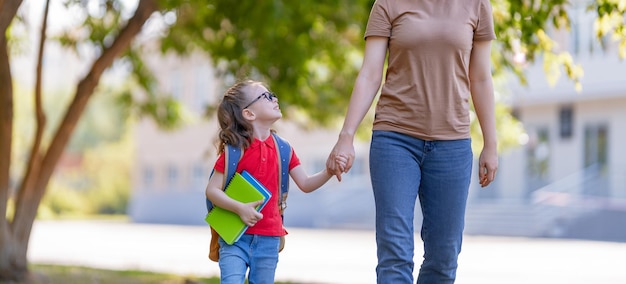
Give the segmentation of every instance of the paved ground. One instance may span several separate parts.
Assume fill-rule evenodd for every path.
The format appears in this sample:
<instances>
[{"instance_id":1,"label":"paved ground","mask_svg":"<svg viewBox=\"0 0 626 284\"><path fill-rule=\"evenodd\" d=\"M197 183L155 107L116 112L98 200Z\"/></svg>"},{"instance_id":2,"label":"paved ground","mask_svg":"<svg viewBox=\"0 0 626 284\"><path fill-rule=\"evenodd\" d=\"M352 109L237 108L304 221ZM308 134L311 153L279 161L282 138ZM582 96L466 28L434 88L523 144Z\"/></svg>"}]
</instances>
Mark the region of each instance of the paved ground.
<instances>
[{"instance_id":1,"label":"paved ground","mask_svg":"<svg viewBox=\"0 0 626 284\"><path fill-rule=\"evenodd\" d=\"M194 276L204 276L219 275L217 264L207 259L209 236L209 227L135 224L104 221L38 221L34 225L29 248L29 261L37 263L68 264L110 269L131 269L166 272ZM543 284L579 284L617 284L626 283L626 243L538 239L485 237L467 236L465 242L458 272L457 284ZM276 280L288 280L300 283L375 283L375 256L374 233L369 231L314 230L290 228L285 251L281 253ZM419 248L416 252L416 259L419 264L422 252Z\"/></svg>"}]
</instances>

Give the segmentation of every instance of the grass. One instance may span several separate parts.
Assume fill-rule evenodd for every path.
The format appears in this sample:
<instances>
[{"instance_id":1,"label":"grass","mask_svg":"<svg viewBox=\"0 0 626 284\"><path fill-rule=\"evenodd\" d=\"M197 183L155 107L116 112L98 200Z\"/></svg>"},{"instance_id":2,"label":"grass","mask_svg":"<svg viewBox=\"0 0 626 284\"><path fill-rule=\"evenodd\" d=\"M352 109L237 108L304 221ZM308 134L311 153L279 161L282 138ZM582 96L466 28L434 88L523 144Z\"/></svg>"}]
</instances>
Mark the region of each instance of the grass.
<instances>
[{"instance_id":1,"label":"grass","mask_svg":"<svg viewBox=\"0 0 626 284\"><path fill-rule=\"evenodd\" d=\"M207 278L184 276L170 274L141 271L128 270L124 271L99 269L76 266L46 265L41 264L32 264L30 270L34 276L34 284L149 284L206 284L221 283L217 277Z\"/></svg>"},{"instance_id":2,"label":"grass","mask_svg":"<svg viewBox=\"0 0 626 284\"><path fill-rule=\"evenodd\" d=\"M31 284L216 284L220 283L219 278L215 277L208 278L185 276L170 274L128 270L124 271L97 269L85 267L36 264L30 266L30 271L34 274L34 278ZM287 282L275 282L278 283L287 284Z\"/></svg>"}]
</instances>

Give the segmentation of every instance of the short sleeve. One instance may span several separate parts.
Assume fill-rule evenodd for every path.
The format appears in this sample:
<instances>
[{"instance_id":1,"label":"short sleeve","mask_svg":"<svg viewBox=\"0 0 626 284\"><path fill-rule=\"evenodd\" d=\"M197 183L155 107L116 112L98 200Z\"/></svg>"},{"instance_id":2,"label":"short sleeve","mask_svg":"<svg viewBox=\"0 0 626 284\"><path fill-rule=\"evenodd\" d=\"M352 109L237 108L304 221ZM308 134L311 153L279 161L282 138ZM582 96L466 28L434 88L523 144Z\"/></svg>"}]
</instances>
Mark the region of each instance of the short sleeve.
<instances>
[{"instance_id":1,"label":"short sleeve","mask_svg":"<svg viewBox=\"0 0 626 284\"><path fill-rule=\"evenodd\" d=\"M214 170L219 172L224 173L225 167L225 155L223 151L218 157L216 161L214 166Z\"/></svg>"},{"instance_id":2,"label":"short sleeve","mask_svg":"<svg viewBox=\"0 0 626 284\"><path fill-rule=\"evenodd\" d=\"M386 8L387 1L381 0L377 0L374 4L370 12L370 16L369 16L364 37L374 36L391 37L391 22L388 11L387 6Z\"/></svg>"},{"instance_id":3,"label":"short sleeve","mask_svg":"<svg viewBox=\"0 0 626 284\"><path fill-rule=\"evenodd\" d=\"M494 29L494 24L492 11L492 7L489 0L480 0L478 15L478 23L474 32L474 41L485 41L494 40L496 37Z\"/></svg>"},{"instance_id":4,"label":"short sleeve","mask_svg":"<svg viewBox=\"0 0 626 284\"><path fill-rule=\"evenodd\" d=\"M295 152L295 151L292 146L292 153L289 165L289 171L290 171L294 168L300 165L301 163Z\"/></svg>"}]
</instances>

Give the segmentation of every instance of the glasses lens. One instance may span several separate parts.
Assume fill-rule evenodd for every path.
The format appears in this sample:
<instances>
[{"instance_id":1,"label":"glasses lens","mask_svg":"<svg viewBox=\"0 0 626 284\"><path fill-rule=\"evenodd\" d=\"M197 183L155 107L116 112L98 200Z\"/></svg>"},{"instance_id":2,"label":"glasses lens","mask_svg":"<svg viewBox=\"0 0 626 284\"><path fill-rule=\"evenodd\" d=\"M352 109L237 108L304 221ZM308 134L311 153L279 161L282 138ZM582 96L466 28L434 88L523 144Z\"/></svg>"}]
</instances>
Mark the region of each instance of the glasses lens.
<instances>
[{"instance_id":1,"label":"glasses lens","mask_svg":"<svg viewBox=\"0 0 626 284\"><path fill-rule=\"evenodd\" d=\"M262 94L267 100L271 102L275 98L277 98L275 94L270 92L267 92Z\"/></svg>"},{"instance_id":2,"label":"glasses lens","mask_svg":"<svg viewBox=\"0 0 626 284\"><path fill-rule=\"evenodd\" d=\"M267 92L263 93L256 98L243 108L243 109L247 109L250 106L257 101L262 98L264 98L271 102L277 97L274 93L270 92Z\"/></svg>"}]
</instances>

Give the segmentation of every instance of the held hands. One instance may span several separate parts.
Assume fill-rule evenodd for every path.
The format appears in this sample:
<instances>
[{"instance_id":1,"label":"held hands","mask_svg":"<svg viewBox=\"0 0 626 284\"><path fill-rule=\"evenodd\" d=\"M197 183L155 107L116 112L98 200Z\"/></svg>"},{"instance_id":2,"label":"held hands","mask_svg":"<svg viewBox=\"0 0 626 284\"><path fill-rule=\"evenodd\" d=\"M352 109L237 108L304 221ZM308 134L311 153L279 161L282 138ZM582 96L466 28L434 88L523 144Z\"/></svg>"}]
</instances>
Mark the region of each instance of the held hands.
<instances>
[{"instance_id":1,"label":"held hands","mask_svg":"<svg viewBox=\"0 0 626 284\"><path fill-rule=\"evenodd\" d=\"M262 200L248 203L244 203L240 206L238 214L243 222L247 225L251 227L255 225L257 222L263 218L262 214L256 210L256 207L262 204L264 202Z\"/></svg>"},{"instance_id":2,"label":"held hands","mask_svg":"<svg viewBox=\"0 0 626 284\"><path fill-rule=\"evenodd\" d=\"M335 156L334 163L335 167L337 168L339 173L338 180L341 181L340 177L342 172L346 171L346 167L349 159L346 155L342 154L339 154ZM327 166L327 171L332 177L332 175L336 175L334 170L330 170ZM331 159L330 156L329 159Z\"/></svg>"},{"instance_id":3,"label":"held hands","mask_svg":"<svg viewBox=\"0 0 626 284\"><path fill-rule=\"evenodd\" d=\"M330 154L328 158L326 163L327 171L331 174L336 176L339 181L341 181L341 175L348 172L352 166L354 160L355 154L354 147L352 143L346 139L343 139L340 137Z\"/></svg>"}]
</instances>

